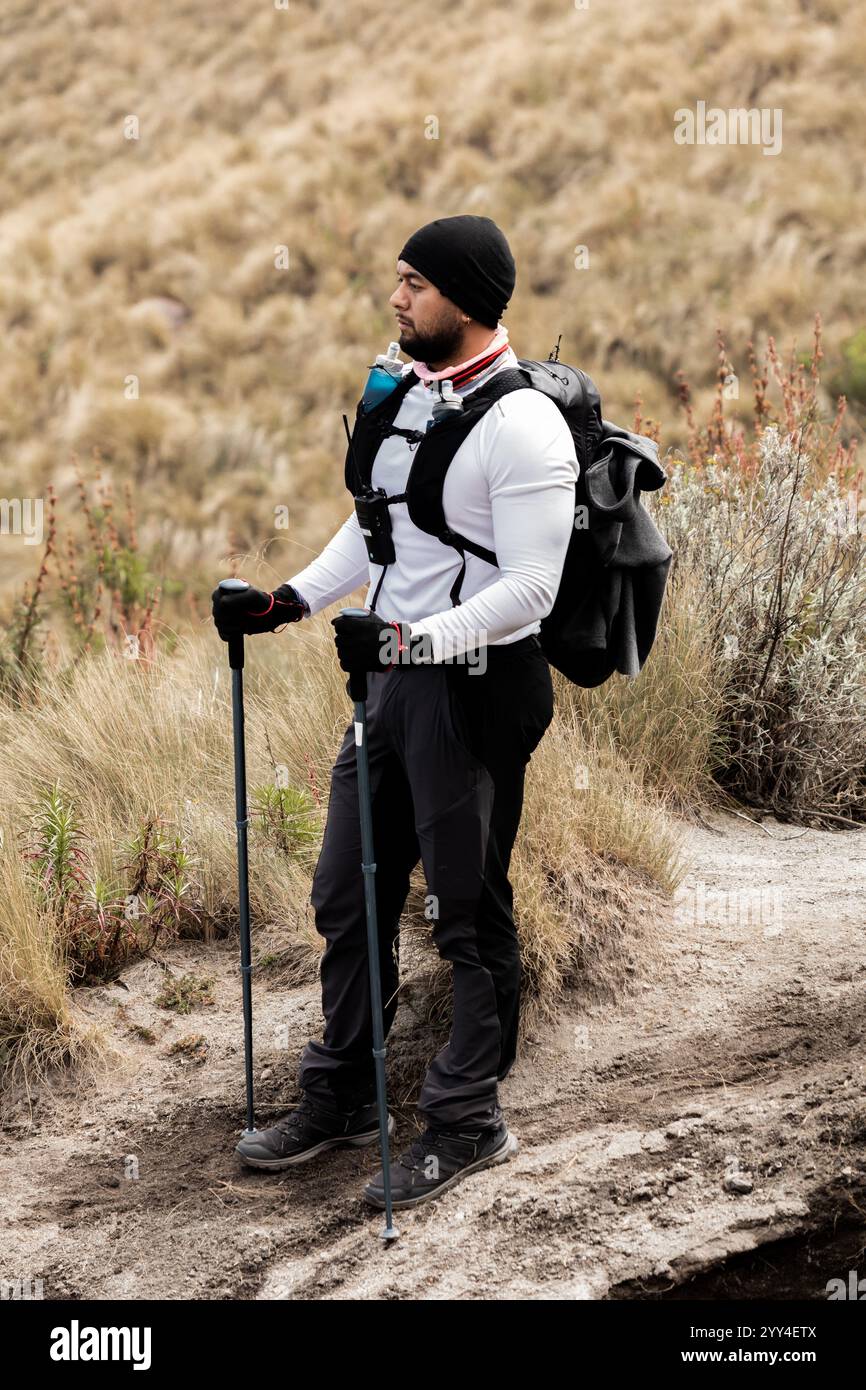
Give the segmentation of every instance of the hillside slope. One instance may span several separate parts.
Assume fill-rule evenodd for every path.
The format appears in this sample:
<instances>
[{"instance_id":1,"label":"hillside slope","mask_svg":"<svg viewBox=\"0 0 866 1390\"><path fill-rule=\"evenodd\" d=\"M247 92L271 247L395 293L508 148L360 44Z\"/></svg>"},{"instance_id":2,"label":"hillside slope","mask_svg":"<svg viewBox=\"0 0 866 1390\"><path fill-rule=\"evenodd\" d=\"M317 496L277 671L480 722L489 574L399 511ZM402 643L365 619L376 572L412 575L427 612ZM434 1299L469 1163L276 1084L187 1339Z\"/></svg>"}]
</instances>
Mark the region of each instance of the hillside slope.
<instances>
[{"instance_id":1,"label":"hillside slope","mask_svg":"<svg viewBox=\"0 0 866 1390\"><path fill-rule=\"evenodd\" d=\"M0 312L6 350L0 358L0 448L5 494L40 495L53 478L69 517L78 507L68 453L98 451L117 483L130 478L142 497L144 543L161 548L169 572L188 578L231 548L269 547L270 572L284 578L316 550L347 511L340 475L343 412L356 400L367 362L394 332L388 302L399 248L414 228L433 217L465 210L490 215L503 225L516 253L519 283L506 319L518 353L544 357L562 332L562 353L597 379L608 417L630 423L635 394L662 424L664 445L683 439L675 404L676 370L712 385L715 324L725 327L745 409L749 392L746 344L750 335L808 347L814 312L823 313L830 374L838 373L841 344L865 324L866 197L857 113L866 52L866 28L845 0L731 0L708 9L625 0L579 9L560 0L446 0L436 8L409 0L398 11L364 0L338 11L316 0L294 0L286 9L240 0L209 8L169 1L43 0L37 8L12 0L0 18ZM673 141L674 112L698 102L782 109L783 149L769 158L757 146L681 146ZM4 597L36 563L35 549L4 540ZM274 507L289 504L290 529L274 530ZM589 269L574 269L577 246L589 249ZM274 267L281 246L289 265Z\"/></svg>"},{"instance_id":2,"label":"hillside slope","mask_svg":"<svg viewBox=\"0 0 866 1390\"><path fill-rule=\"evenodd\" d=\"M734 817L713 816L714 828L690 831L691 874L664 938L667 965L638 979L633 997L579 1014L572 1004L527 1047L501 1090L503 1108L521 1146L513 1161L466 1180L436 1202L399 1215L400 1242L384 1251L378 1237L383 1221L359 1197L376 1151L340 1151L288 1174L268 1175L244 1171L232 1153L244 1112L238 965L230 945L177 947L165 963L173 974L192 969L214 976L214 1006L182 1019L154 1007L164 970L146 961L124 973L125 985L89 992L88 1013L112 1031L121 1060L82 1096L73 1089L41 1090L31 1119L24 1104L0 1140L0 1173L6 1209L5 1264L43 1278L45 1298L361 1299L721 1297L826 1298L826 1281L859 1266L866 1237L866 1044L862 1030L866 973L862 910L866 872L865 834L799 833L770 821L765 832ZM281 992L255 982L258 1124L266 1124L294 1102L297 1051L321 1026L317 987ZM782 893L782 915L730 912L742 882ZM391 1080L417 1041L410 1007L402 1006L388 1047ZM184 1065L167 1048L188 1033L205 1036L207 1058ZM399 1148L414 1134L413 1105L392 1086ZM155 1030L151 1045L129 1037L134 1025ZM705 908L697 929L691 907L700 891Z\"/></svg>"}]
</instances>

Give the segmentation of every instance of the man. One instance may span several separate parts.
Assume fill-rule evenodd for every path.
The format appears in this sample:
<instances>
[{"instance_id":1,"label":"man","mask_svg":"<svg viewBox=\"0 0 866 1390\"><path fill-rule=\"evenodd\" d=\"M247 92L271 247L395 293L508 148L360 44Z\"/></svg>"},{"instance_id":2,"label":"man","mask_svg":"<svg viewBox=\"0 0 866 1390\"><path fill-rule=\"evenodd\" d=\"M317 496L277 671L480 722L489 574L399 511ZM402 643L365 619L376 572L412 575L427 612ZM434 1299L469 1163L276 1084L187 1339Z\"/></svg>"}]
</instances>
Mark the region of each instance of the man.
<instances>
[{"instance_id":1,"label":"man","mask_svg":"<svg viewBox=\"0 0 866 1390\"><path fill-rule=\"evenodd\" d=\"M214 615L222 634L266 631L316 613L368 580L376 612L333 620L341 667L368 670L368 735L385 1033L397 1009L399 922L413 867L422 859L438 952L453 964L453 1022L449 1042L430 1063L418 1101L426 1128L392 1167L393 1206L402 1208L434 1197L473 1171L508 1159L517 1148L498 1103L498 1086L516 1059L521 963L507 870L522 808L525 767L553 715L552 681L537 633L555 598L572 526L577 459L570 431L554 403L530 387L509 393L489 408L462 441L444 478L443 506L448 526L495 553L499 566L457 551L414 525L400 495L413 460L411 431L424 431L443 380L463 399L517 360L500 319L514 288L516 267L505 237L488 217L459 216L434 220L411 236L397 259L397 286L390 298L399 326L399 344L416 376L372 462L372 486L387 491L396 560L386 566L372 563L354 511L318 557L270 595L254 590L227 598L215 590ZM378 1138L354 736L350 724L334 766L326 827L311 892L318 930L327 941L321 964L324 1038L307 1042L298 1071L303 1101L271 1128L242 1140L236 1151L249 1166L282 1170L335 1146L372 1144ZM384 1206L382 1171L363 1190L368 1203ZM452 597L460 563L466 564L458 601Z\"/></svg>"}]
</instances>

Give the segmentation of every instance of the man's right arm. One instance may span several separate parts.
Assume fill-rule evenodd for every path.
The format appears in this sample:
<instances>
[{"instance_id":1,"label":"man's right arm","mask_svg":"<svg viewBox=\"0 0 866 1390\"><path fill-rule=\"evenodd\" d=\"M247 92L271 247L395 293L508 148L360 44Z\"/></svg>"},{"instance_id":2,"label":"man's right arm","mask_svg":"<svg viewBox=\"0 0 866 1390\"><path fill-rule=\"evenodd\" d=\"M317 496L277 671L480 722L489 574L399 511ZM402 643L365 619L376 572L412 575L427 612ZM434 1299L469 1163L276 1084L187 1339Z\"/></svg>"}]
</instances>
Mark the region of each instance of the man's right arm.
<instances>
[{"instance_id":1,"label":"man's right arm","mask_svg":"<svg viewBox=\"0 0 866 1390\"><path fill-rule=\"evenodd\" d=\"M308 616L315 614L340 598L350 593L363 582L369 582L369 563L365 541L354 510L339 530L316 558L302 570L286 581L296 590L306 606Z\"/></svg>"}]
</instances>

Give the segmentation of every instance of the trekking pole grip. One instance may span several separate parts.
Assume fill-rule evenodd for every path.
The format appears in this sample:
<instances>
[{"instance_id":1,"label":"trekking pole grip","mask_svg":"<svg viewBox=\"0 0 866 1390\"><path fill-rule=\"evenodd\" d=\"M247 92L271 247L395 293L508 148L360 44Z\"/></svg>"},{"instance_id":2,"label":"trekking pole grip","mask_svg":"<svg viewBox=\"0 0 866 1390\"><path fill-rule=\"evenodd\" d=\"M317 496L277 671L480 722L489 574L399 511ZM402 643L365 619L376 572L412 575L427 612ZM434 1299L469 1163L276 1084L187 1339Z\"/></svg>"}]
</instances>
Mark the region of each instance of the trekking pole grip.
<instances>
[{"instance_id":1,"label":"trekking pole grip","mask_svg":"<svg viewBox=\"0 0 866 1390\"><path fill-rule=\"evenodd\" d=\"M347 693L354 702L365 701L368 693L367 678L367 671L361 670L349 673L346 685ZM341 610L341 616L367 616L368 609L346 608Z\"/></svg>"},{"instance_id":2,"label":"trekking pole grip","mask_svg":"<svg viewBox=\"0 0 866 1390\"><path fill-rule=\"evenodd\" d=\"M244 670L244 637L243 633L232 634L228 641L229 666L233 670ZM228 593L235 592L240 592L250 587L247 581L236 578L227 578L220 581L218 586L220 590Z\"/></svg>"}]
</instances>

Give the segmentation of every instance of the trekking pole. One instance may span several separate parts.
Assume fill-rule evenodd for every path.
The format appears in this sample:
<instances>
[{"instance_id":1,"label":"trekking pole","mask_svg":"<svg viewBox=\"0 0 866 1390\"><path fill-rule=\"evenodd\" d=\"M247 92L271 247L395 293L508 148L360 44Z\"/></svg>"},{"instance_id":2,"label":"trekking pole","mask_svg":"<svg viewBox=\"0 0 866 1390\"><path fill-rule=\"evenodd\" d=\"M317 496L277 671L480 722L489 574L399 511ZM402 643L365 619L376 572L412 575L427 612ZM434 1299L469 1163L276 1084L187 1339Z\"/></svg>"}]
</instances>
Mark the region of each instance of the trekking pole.
<instances>
[{"instance_id":1,"label":"trekking pole","mask_svg":"<svg viewBox=\"0 0 866 1390\"><path fill-rule=\"evenodd\" d=\"M364 878L373 1041L386 1219L386 1225L380 1236L385 1241L396 1239L401 1233L393 1226L385 1065L385 1051L375 889L375 871L371 795L370 791L366 717L367 679L366 671L350 672L346 689L354 703L354 721L361 835L362 867ZM341 616L364 616L367 610L350 608L341 610Z\"/></svg>"},{"instance_id":2,"label":"trekking pole","mask_svg":"<svg viewBox=\"0 0 866 1390\"><path fill-rule=\"evenodd\" d=\"M245 754L243 692L244 634L239 632L230 637L228 643L229 664L232 672L232 703L237 844L240 941L243 1006L247 1117L246 1136L255 1133L252 1036L251 944L248 881L247 800ZM234 577L221 580L218 587L225 592L240 592L250 587L246 581Z\"/></svg>"}]
</instances>

